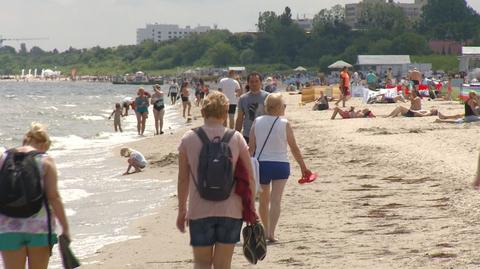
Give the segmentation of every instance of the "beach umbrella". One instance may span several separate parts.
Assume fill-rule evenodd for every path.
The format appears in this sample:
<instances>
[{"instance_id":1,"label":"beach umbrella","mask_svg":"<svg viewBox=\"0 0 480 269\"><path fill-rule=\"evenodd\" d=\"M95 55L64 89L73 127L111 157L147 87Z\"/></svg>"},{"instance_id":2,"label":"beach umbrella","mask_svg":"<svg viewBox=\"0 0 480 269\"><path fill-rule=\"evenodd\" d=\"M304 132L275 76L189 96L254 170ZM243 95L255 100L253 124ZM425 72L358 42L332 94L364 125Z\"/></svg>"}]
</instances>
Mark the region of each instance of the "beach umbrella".
<instances>
[{"instance_id":1,"label":"beach umbrella","mask_svg":"<svg viewBox=\"0 0 480 269\"><path fill-rule=\"evenodd\" d=\"M294 71L301 72L307 71L307 69L301 66L296 67L298 68L293 69Z\"/></svg>"},{"instance_id":2,"label":"beach umbrella","mask_svg":"<svg viewBox=\"0 0 480 269\"><path fill-rule=\"evenodd\" d=\"M328 66L329 69L340 69L346 66L347 67L352 67L352 65L342 60L339 60L334 63Z\"/></svg>"}]
</instances>

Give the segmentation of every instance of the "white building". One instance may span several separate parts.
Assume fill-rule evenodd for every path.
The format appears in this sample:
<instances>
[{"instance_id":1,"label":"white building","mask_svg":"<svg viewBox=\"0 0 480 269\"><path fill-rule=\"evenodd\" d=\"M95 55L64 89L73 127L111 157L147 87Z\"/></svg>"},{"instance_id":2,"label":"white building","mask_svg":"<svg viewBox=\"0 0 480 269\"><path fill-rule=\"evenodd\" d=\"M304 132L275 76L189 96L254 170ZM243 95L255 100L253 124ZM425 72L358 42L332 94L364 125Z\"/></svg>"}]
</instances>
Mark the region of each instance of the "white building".
<instances>
[{"instance_id":1,"label":"white building","mask_svg":"<svg viewBox=\"0 0 480 269\"><path fill-rule=\"evenodd\" d=\"M212 29L208 26L199 26L192 28L189 26L182 28L177 25L171 24L156 24L147 24L145 28L141 28L137 29L137 44L139 44L146 40L152 40L155 42L159 42L183 38L193 33L204 33Z\"/></svg>"},{"instance_id":2,"label":"white building","mask_svg":"<svg viewBox=\"0 0 480 269\"><path fill-rule=\"evenodd\" d=\"M422 9L428 2L428 0L414 0L414 3L402 3L398 2L396 3L392 0L363 0L362 2L353 4L345 4L345 21L348 25L354 29L358 28L358 21L360 18L362 11L362 4L365 3L369 4L388 3L402 8L406 17L411 21L415 21L415 20L419 19L422 13Z\"/></svg>"}]
</instances>

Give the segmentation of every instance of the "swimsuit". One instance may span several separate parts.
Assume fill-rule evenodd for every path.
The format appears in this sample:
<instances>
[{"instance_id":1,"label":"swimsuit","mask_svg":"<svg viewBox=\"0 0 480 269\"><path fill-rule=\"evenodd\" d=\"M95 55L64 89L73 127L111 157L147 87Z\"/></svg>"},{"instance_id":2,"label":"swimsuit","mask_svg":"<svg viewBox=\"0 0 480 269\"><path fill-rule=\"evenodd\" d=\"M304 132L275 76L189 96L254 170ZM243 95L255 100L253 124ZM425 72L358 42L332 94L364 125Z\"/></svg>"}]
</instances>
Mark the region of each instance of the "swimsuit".
<instances>
[{"instance_id":1,"label":"swimsuit","mask_svg":"<svg viewBox=\"0 0 480 269\"><path fill-rule=\"evenodd\" d=\"M188 97L181 96L183 97L181 97L183 103L184 102L188 102L188 100L189 102Z\"/></svg>"},{"instance_id":2,"label":"swimsuit","mask_svg":"<svg viewBox=\"0 0 480 269\"><path fill-rule=\"evenodd\" d=\"M409 109L408 112L403 116L408 117L414 117L415 115L413 111Z\"/></svg>"},{"instance_id":3,"label":"swimsuit","mask_svg":"<svg viewBox=\"0 0 480 269\"><path fill-rule=\"evenodd\" d=\"M154 102L153 108L158 111L162 111L160 110L164 109L164 102L163 97L160 97L159 99Z\"/></svg>"}]
</instances>

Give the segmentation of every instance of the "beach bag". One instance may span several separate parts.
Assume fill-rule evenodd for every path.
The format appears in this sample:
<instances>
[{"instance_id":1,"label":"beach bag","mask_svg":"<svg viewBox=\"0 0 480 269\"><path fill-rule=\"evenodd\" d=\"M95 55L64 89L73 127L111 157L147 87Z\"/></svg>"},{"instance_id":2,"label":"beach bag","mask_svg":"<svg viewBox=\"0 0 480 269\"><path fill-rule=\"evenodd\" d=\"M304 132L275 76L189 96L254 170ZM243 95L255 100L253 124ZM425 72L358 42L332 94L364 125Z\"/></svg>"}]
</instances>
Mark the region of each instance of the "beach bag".
<instances>
[{"instance_id":1,"label":"beach bag","mask_svg":"<svg viewBox=\"0 0 480 269\"><path fill-rule=\"evenodd\" d=\"M198 135L203 145L199 155L198 174L197 180L194 179L196 187L201 197L206 200L213 201L222 201L227 199L230 195L234 182L234 178L232 158L232 153L228 144L235 132L234 130L228 129L222 138L216 137L210 140L204 130L200 127L192 130ZM189 172L193 175L192 171Z\"/></svg>"},{"instance_id":2,"label":"beach bag","mask_svg":"<svg viewBox=\"0 0 480 269\"><path fill-rule=\"evenodd\" d=\"M23 152L18 152L15 148L5 152L3 156L3 164L0 170L0 213L10 217L21 218L27 218L32 216L39 212L44 203L45 197L41 182L41 176L39 168L35 159L35 156L42 153L37 151Z\"/></svg>"}]
</instances>

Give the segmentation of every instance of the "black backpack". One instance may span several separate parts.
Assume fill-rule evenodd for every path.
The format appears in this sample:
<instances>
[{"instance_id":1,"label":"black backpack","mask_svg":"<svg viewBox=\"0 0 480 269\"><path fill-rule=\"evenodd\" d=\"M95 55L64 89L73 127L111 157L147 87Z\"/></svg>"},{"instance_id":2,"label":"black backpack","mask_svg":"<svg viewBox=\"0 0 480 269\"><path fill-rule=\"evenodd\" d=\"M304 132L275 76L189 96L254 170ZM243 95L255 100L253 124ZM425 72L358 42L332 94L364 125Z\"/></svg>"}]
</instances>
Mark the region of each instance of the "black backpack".
<instances>
[{"instance_id":1,"label":"black backpack","mask_svg":"<svg viewBox=\"0 0 480 269\"><path fill-rule=\"evenodd\" d=\"M195 184L200 195L203 199L213 201L222 201L227 199L230 195L234 183L234 179L232 158L232 154L228 144L235 132L234 130L228 129L223 138L215 137L211 142L203 129L199 127L192 130L198 135L203 145L199 155L198 176L197 180L194 179Z\"/></svg>"},{"instance_id":2,"label":"black backpack","mask_svg":"<svg viewBox=\"0 0 480 269\"><path fill-rule=\"evenodd\" d=\"M41 174L35 159L35 156L42 153L37 151L23 152L18 152L15 148L6 152L6 156L3 164L0 170L0 213L10 217L21 218L27 218L32 216L39 212L43 205L45 198L44 191L41 184Z\"/></svg>"}]
</instances>

